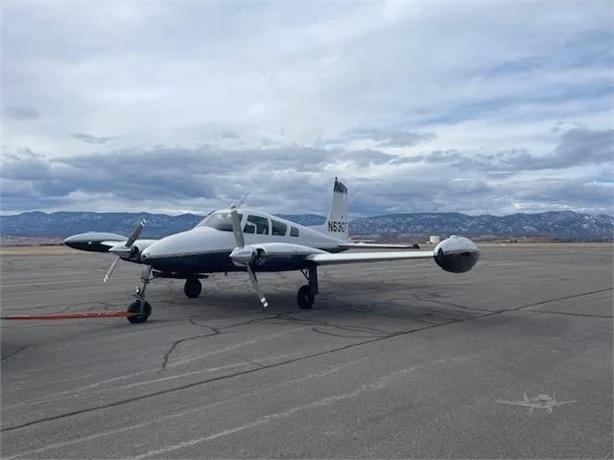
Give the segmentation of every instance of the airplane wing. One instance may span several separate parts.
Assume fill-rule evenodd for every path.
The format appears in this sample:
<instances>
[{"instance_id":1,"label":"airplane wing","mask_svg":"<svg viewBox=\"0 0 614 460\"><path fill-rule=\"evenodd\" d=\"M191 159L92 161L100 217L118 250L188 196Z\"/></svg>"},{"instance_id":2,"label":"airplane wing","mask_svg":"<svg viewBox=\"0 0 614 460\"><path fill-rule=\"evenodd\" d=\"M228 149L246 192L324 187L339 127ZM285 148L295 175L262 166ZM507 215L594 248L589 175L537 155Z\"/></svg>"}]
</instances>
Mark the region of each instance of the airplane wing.
<instances>
[{"instance_id":1,"label":"airplane wing","mask_svg":"<svg viewBox=\"0 0 614 460\"><path fill-rule=\"evenodd\" d=\"M433 259L434 255L433 251L395 251L393 252L371 252L343 254L314 254L307 256L307 260L319 265L329 265L355 263L380 262L385 261L413 259Z\"/></svg>"},{"instance_id":2,"label":"airplane wing","mask_svg":"<svg viewBox=\"0 0 614 460\"><path fill-rule=\"evenodd\" d=\"M571 400L567 401L558 401L554 404L557 406L568 404L571 404L577 402L577 400Z\"/></svg>"},{"instance_id":3,"label":"airplane wing","mask_svg":"<svg viewBox=\"0 0 614 460\"><path fill-rule=\"evenodd\" d=\"M381 262L385 261L415 259L433 259L443 270L454 273L463 273L469 271L477 262L480 256L480 251L470 239L453 235L441 242L431 251L404 251L382 252L365 252L345 254L315 253L307 254L305 260L318 265L328 265L354 263Z\"/></svg>"},{"instance_id":4,"label":"airplane wing","mask_svg":"<svg viewBox=\"0 0 614 460\"><path fill-rule=\"evenodd\" d=\"M408 244L388 244L374 243L352 242L345 243L340 243L339 246L345 248L369 248L392 249L419 249L419 246L416 244L406 245Z\"/></svg>"},{"instance_id":5,"label":"airplane wing","mask_svg":"<svg viewBox=\"0 0 614 460\"><path fill-rule=\"evenodd\" d=\"M527 407L533 407L534 403L530 401L514 401L500 400L495 401L498 403L505 404L520 406Z\"/></svg>"},{"instance_id":6,"label":"airplane wing","mask_svg":"<svg viewBox=\"0 0 614 460\"><path fill-rule=\"evenodd\" d=\"M68 237L64 240L64 244L74 249L91 252L109 252L110 248L120 245L125 245L130 241L129 237L117 234L102 232L88 232L88 233L73 235ZM139 239L131 241L131 245L135 245L142 251L158 240L152 239Z\"/></svg>"}]
</instances>

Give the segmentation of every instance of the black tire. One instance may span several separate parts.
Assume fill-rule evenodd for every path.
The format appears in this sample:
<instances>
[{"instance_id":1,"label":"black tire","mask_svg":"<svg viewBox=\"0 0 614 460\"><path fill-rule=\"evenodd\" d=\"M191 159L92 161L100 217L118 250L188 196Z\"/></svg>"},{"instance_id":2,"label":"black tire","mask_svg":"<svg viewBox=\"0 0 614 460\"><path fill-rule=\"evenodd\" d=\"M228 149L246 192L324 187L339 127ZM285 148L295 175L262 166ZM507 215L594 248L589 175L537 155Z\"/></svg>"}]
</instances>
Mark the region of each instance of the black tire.
<instances>
[{"instance_id":1,"label":"black tire","mask_svg":"<svg viewBox=\"0 0 614 460\"><path fill-rule=\"evenodd\" d=\"M151 314L152 310L151 305L147 301L143 300L136 300L130 304L127 310L128 313L134 313L127 317L128 321L133 324L145 323ZM144 302L143 308L141 310L141 302ZM136 314L140 311L140 314Z\"/></svg>"},{"instance_id":2,"label":"black tire","mask_svg":"<svg viewBox=\"0 0 614 460\"><path fill-rule=\"evenodd\" d=\"M315 297L311 292L311 288L307 285L303 285L297 292L297 303L301 309L311 309L314 303Z\"/></svg>"},{"instance_id":3,"label":"black tire","mask_svg":"<svg viewBox=\"0 0 614 460\"><path fill-rule=\"evenodd\" d=\"M188 278L185 282L184 287L184 291L185 295L189 298L197 298L201 294L202 290L202 283L196 278Z\"/></svg>"}]
</instances>

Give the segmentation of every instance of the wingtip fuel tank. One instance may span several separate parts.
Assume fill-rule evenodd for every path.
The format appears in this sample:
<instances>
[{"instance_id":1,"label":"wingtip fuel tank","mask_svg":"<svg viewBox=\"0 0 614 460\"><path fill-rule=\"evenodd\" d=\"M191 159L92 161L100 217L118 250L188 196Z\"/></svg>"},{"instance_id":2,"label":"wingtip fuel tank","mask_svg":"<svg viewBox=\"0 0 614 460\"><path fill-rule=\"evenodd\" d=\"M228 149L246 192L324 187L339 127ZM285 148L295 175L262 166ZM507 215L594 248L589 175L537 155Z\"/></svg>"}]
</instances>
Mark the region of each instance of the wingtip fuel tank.
<instances>
[{"instance_id":1,"label":"wingtip fuel tank","mask_svg":"<svg viewBox=\"0 0 614 460\"><path fill-rule=\"evenodd\" d=\"M434 258L437 264L445 271L453 273L463 273L472 269L478 261L480 257L480 252L476 245L468 238L452 235L447 239L439 243L434 250Z\"/></svg>"}]
</instances>

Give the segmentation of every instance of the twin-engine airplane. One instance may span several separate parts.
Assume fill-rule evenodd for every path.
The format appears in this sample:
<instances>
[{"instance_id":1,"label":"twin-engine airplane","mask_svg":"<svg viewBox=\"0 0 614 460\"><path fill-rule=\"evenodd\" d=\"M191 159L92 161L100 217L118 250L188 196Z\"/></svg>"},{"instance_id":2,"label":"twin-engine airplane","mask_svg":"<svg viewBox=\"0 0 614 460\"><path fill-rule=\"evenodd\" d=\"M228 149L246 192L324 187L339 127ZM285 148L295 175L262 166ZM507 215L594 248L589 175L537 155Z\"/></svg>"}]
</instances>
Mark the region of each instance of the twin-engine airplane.
<instances>
[{"instance_id":1,"label":"twin-engine airplane","mask_svg":"<svg viewBox=\"0 0 614 460\"><path fill-rule=\"evenodd\" d=\"M328 219L323 226L308 227L259 211L233 206L229 209L212 212L193 229L165 237L159 240L138 239L145 225L145 221L140 222L129 237L110 233L92 232L70 236L63 242L72 248L96 252L111 252L117 256L105 276L106 282L120 259L147 266L141 274L142 285L136 289L135 300L128 308L128 320L132 323L144 323L151 314L151 306L145 296L146 288L153 278L166 278L185 279L184 292L188 298L198 297L203 289L200 280L215 272L247 271L252 286L265 310L269 306L257 280L255 273L300 270L308 282L297 291L297 302L301 309L312 308L318 289L317 267L324 265L376 262L406 259L433 259L443 270L454 273L462 273L470 270L478 261L480 252L473 242L463 237L453 236L439 243L433 251L411 251L339 253L350 248L385 248L408 249L413 246L358 243L349 241L347 203L348 190L344 184L335 179Z\"/></svg>"},{"instance_id":2,"label":"twin-engine airplane","mask_svg":"<svg viewBox=\"0 0 614 460\"><path fill-rule=\"evenodd\" d=\"M530 398L527 397L526 393L523 394L523 400L514 401L502 400L497 400L497 403L506 404L525 407L529 408L529 412L533 413L535 409L545 409L548 413L552 413L554 407L575 403L578 400L557 401L556 396L556 392L554 392L552 397L547 394L540 394L534 397Z\"/></svg>"}]
</instances>

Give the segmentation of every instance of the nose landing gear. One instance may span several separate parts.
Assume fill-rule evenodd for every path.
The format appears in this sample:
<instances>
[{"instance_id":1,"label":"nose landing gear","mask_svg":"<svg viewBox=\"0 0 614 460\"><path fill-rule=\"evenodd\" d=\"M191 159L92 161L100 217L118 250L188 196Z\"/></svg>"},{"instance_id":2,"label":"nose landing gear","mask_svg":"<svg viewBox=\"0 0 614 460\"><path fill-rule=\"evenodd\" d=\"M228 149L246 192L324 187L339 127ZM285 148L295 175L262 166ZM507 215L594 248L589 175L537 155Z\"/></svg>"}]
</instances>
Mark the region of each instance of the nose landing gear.
<instances>
[{"instance_id":1,"label":"nose landing gear","mask_svg":"<svg viewBox=\"0 0 614 460\"><path fill-rule=\"evenodd\" d=\"M128 313L133 313L127 317L128 321L133 324L143 323L148 319L151 314L152 309L150 304L144 299L138 299L130 304L127 310Z\"/></svg>"},{"instance_id":2,"label":"nose landing gear","mask_svg":"<svg viewBox=\"0 0 614 460\"><path fill-rule=\"evenodd\" d=\"M151 281L152 266L149 266L141 272L142 287L137 287L135 295L136 300L129 305L127 312L130 313L127 317L128 321L133 324L137 324L146 322L152 311L151 305L147 301L145 295L146 287Z\"/></svg>"}]
</instances>

